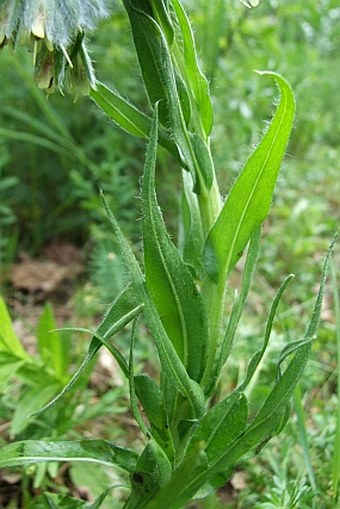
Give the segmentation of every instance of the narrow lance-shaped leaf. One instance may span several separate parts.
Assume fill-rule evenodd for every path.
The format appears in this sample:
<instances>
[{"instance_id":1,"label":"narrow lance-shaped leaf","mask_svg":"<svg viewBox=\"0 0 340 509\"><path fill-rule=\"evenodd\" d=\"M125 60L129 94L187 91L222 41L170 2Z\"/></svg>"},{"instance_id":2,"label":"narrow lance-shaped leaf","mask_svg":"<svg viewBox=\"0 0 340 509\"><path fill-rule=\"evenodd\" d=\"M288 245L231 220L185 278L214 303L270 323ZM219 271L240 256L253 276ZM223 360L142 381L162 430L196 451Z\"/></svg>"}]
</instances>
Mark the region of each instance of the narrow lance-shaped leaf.
<instances>
[{"instance_id":1,"label":"narrow lance-shaped leaf","mask_svg":"<svg viewBox=\"0 0 340 509\"><path fill-rule=\"evenodd\" d=\"M216 454L209 462L209 468L201 469L197 468L184 487L183 492L178 494L178 500L182 503L192 497L202 484L220 473L226 472L246 454L262 443L267 441L271 436L277 433L281 422L286 413L286 408L295 386L301 375L307 361L310 345L307 349L303 349L298 352L283 375L279 382L274 388L266 400L272 403L269 411L261 413L261 417L255 419L251 425L237 438L226 448L216 448ZM174 507L181 507L181 505L177 505Z\"/></svg>"},{"instance_id":2,"label":"narrow lance-shaped leaf","mask_svg":"<svg viewBox=\"0 0 340 509\"><path fill-rule=\"evenodd\" d=\"M246 453L254 448L259 446L282 429L282 422L285 422L287 415L287 409L290 399L307 363L312 344L312 339L316 332L320 318L323 296L329 264L335 240L334 238L327 253L323 267L319 290L316 299L311 319L305 335L305 340L294 344L294 348L295 354L286 369L273 388L253 421L242 436L229 448L225 451L213 468L215 471L227 469L238 461Z\"/></svg>"},{"instance_id":3,"label":"narrow lance-shaped leaf","mask_svg":"<svg viewBox=\"0 0 340 509\"><path fill-rule=\"evenodd\" d=\"M143 234L146 281L147 287L158 311L166 331L191 378L199 382L205 366L205 352L208 341L208 330L203 300L196 287L189 269L183 261L179 252L168 235L156 198L154 177L157 152L157 133L158 119L156 106L154 119L151 131L144 171L142 194L143 202Z\"/></svg>"},{"instance_id":4,"label":"narrow lance-shaped leaf","mask_svg":"<svg viewBox=\"0 0 340 509\"><path fill-rule=\"evenodd\" d=\"M150 435L142 417L141 413L138 406L135 383L134 368L134 352L137 320L137 316L134 321L131 336L129 363L129 387L131 407L132 413L140 429L149 440L147 447L150 451L151 456L153 457L154 465L152 469L153 474L157 469L157 479L156 484L165 484L169 479L171 475L172 466L166 453L162 447L158 442L153 435ZM140 483L137 483L138 491L141 487ZM149 395L145 395L146 399ZM138 470L138 464L136 466Z\"/></svg>"},{"instance_id":5,"label":"narrow lance-shaped leaf","mask_svg":"<svg viewBox=\"0 0 340 509\"><path fill-rule=\"evenodd\" d=\"M169 422L166 410L166 407L162 392L154 379L147 375L144 374L135 376L135 387L137 396L143 407L145 413L149 421L152 435L166 453L170 461L173 462L174 458L174 446L172 436L169 427Z\"/></svg>"},{"instance_id":6,"label":"narrow lance-shaped leaf","mask_svg":"<svg viewBox=\"0 0 340 509\"><path fill-rule=\"evenodd\" d=\"M222 345L221 354L219 357L217 365L217 377L230 354L237 329L242 313L248 294L258 257L260 246L260 239L261 229L259 226L253 233L250 240L245 264L243 272L241 288L239 296L237 296L232 309L223 341Z\"/></svg>"},{"instance_id":7,"label":"narrow lance-shaped leaf","mask_svg":"<svg viewBox=\"0 0 340 509\"><path fill-rule=\"evenodd\" d=\"M152 7L153 14L157 20L158 23L162 29L162 30L165 35L168 45L171 46L173 42L174 38L174 31L171 19L169 13L168 0L149 0Z\"/></svg>"},{"instance_id":8,"label":"narrow lance-shaped leaf","mask_svg":"<svg viewBox=\"0 0 340 509\"><path fill-rule=\"evenodd\" d=\"M214 461L216 456L220 454L224 450L242 433L246 425L248 416L247 401L244 394L236 391L208 411L204 416L198 426L192 438L191 443L201 442L201 447L207 457L208 464Z\"/></svg>"},{"instance_id":9,"label":"narrow lance-shaped leaf","mask_svg":"<svg viewBox=\"0 0 340 509\"><path fill-rule=\"evenodd\" d=\"M146 115L130 102L121 97L119 93L110 89L102 83L96 82L96 88L91 90L90 95L94 101L110 119L116 123L120 127L131 135L142 138L147 139L148 137L151 125L151 118ZM164 129L161 129L159 138L160 144L180 162L181 160L176 146Z\"/></svg>"},{"instance_id":10,"label":"narrow lance-shaped leaf","mask_svg":"<svg viewBox=\"0 0 340 509\"><path fill-rule=\"evenodd\" d=\"M203 127L206 137L210 134L213 123L213 116L212 105L209 92L209 87L208 82L199 67L197 55L193 33L190 24L189 20L179 0L173 0L172 2L180 27L183 43L185 71L185 77L188 83L188 89L192 91L199 114L199 119Z\"/></svg>"},{"instance_id":11,"label":"narrow lance-shaped leaf","mask_svg":"<svg viewBox=\"0 0 340 509\"><path fill-rule=\"evenodd\" d=\"M154 18L149 1L131 0L124 0L124 4L129 16L136 48L141 67L142 74L149 97L152 104L160 101L160 116L163 126L167 124L170 114L172 119L171 126L175 133L180 130L180 106L178 98L175 75L173 71L166 40L158 24Z\"/></svg>"},{"instance_id":12,"label":"narrow lance-shaped leaf","mask_svg":"<svg viewBox=\"0 0 340 509\"><path fill-rule=\"evenodd\" d=\"M193 190L193 182L190 173L183 171L182 173L183 185L182 198L181 202L182 206L182 221L180 235L180 246L184 261L195 274L198 278L203 279L205 275L204 265L203 267L202 257L204 245L204 240L202 224L197 197Z\"/></svg>"},{"instance_id":13,"label":"narrow lance-shaped leaf","mask_svg":"<svg viewBox=\"0 0 340 509\"><path fill-rule=\"evenodd\" d=\"M37 326L37 336L40 355L47 365L50 365L59 379L65 382L65 377L67 381L68 376L67 372L69 364L68 353L68 345L58 333L53 329L56 329L56 325L52 307L50 304L46 304Z\"/></svg>"},{"instance_id":14,"label":"narrow lance-shaped leaf","mask_svg":"<svg viewBox=\"0 0 340 509\"><path fill-rule=\"evenodd\" d=\"M183 167L191 172L194 182L196 191L200 193L200 187L203 183L206 188L210 190L212 183L212 163L208 148L204 143L197 140L195 132L192 141L187 129L177 86L176 75L172 62L166 38L157 22L152 16L152 11L149 1L133 0L124 0L124 4L129 16L145 85L151 102L154 106L159 101L159 117L163 125L170 128L170 135L177 147L181 157ZM199 155L205 153L204 162L208 162L208 165L202 164Z\"/></svg>"},{"instance_id":15,"label":"narrow lance-shaped leaf","mask_svg":"<svg viewBox=\"0 0 340 509\"><path fill-rule=\"evenodd\" d=\"M279 87L281 96L276 112L268 129L259 145L249 159L233 186L221 212L207 239L204 256L206 269L211 278L216 282L226 278L239 259L253 231L264 220L268 213L279 169L286 149L293 123L295 108L294 96L288 82L278 74L266 71L259 74L273 76Z\"/></svg>"},{"instance_id":16,"label":"narrow lance-shaped leaf","mask_svg":"<svg viewBox=\"0 0 340 509\"><path fill-rule=\"evenodd\" d=\"M137 316L133 323L131 335L130 346L130 350L128 370L129 389L130 399L131 408L132 414L138 425L139 429L143 432L146 437L148 437L148 431L146 426L143 420L140 409L139 410L137 399L135 387L134 364L134 355L135 341L137 321Z\"/></svg>"},{"instance_id":17,"label":"narrow lance-shaped leaf","mask_svg":"<svg viewBox=\"0 0 340 509\"><path fill-rule=\"evenodd\" d=\"M64 462L68 461L87 462L98 463L107 466L112 467L116 466L128 472L132 472L135 468L138 455L132 450L116 446L106 440L94 439L95 440L62 441L26 440L7 445L0 449L0 468L4 468L50 461L60 461Z\"/></svg>"},{"instance_id":18,"label":"narrow lance-shaped leaf","mask_svg":"<svg viewBox=\"0 0 340 509\"><path fill-rule=\"evenodd\" d=\"M108 115L110 119L117 123L120 127L130 134L137 137L147 138L150 129L151 119L132 104L119 95L116 91L110 89L102 83L98 82L96 84L96 88L91 90L90 95L91 97L102 110Z\"/></svg>"},{"instance_id":19,"label":"narrow lance-shaped leaf","mask_svg":"<svg viewBox=\"0 0 340 509\"><path fill-rule=\"evenodd\" d=\"M155 342L163 369L173 384L181 394L187 398L194 416L201 415L204 409L204 397L199 385L190 378L171 341L167 335L158 313L146 287L143 274L140 267L130 246L123 234L105 198L102 193L102 199L109 219L112 226L126 266L130 273L132 285L136 294L136 298L144 303L143 312Z\"/></svg>"},{"instance_id":20,"label":"narrow lance-shaped leaf","mask_svg":"<svg viewBox=\"0 0 340 509\"><path fill-rule=\"evenodd\" d=\"M274 299L270 309L269 316L267 321L262 349L257 351L252 358L249 364L247 371L246 377L244 381L239 388L243 392L250 382L259 366L261 361L262 360L268 345L275 316L279 303L286 288L289 283L295 276L291 274L286 277L279 289Z\"/></svg>"},{"instance_id":21,"label":"narrow lance-shaped leaf","mask_svg":"<svg viewBox=\"0 0 340 509\"><path fill-rule=\"evenodd\" d=\"M311 320L306 334L305 340L294 344L295 354L282 376L274 386L257 415L245 431L228 447L224 449L217 450L215 456L209 463L209 476L213 479L214 475L227 471L245 455L256 448L262 447L272 436L280 432L287 419L290 399L307 363L311 347L312 341L307 335L315 333L320 317L322 299L330 257L334 243L334 239L328 251L323 268L321 282ZM194 494L201 484L207 480L207 471L198 469L193 474L191 479L187 482L183 492L178 494L178 505L176 500L175 507L179 507ZM157 509L153 506L149 509Z\"/></svg>"},{"instance_id":22,"label":"narrow lance-shaped leaf","mask_svg":"<svg viewBox=\"0 0 340 509\"><path fill-rule=\"evenodd\" d=\"M112 354L126 377L128 376L128 366L126 361L121 353L115 346L108 342L109 339L131 321L141 309L141 305L136 300L132 287L129 284L114 301L109 308L98 328L97 333L84 328L65 328L60 330L69 330L75 332L84 332L93 335L87 354L78 368L72 377L60 393L59 393L46 405L37 412L39 414L45 411L55 404L74 386L97 353L101 346L105 345Z\"/></svg>"}]
</instances>

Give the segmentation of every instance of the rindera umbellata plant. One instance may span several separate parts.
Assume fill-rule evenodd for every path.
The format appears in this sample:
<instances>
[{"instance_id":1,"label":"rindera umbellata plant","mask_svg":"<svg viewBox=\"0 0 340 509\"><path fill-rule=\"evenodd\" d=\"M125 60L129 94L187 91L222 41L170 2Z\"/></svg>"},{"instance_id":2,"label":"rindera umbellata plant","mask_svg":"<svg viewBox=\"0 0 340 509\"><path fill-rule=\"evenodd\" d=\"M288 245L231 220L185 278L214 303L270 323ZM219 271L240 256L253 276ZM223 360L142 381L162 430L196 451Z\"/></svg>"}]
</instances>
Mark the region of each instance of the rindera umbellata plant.
<instances>
[{"instance_id":1,"label":"rindera umbellata plant","mask_svg":"<svg viewBox=\"0 0 340 509\"><path fill-rule=\"evenodd\" d=\"M101 347L108 348L128 381L132 412L144 436L145 447L141 454L103 440L57 441L28 440L9 444L0 450L0 467L9 467L45 461L92 461L125 471L130 481L130 494L124 505L124 509L179 509L197 497L203 497L227 482L236 465L243 457L258 453L268 440L282 430L288 418L292 393L304 370L318 326L325 280L331 249L326 256L321 283L310 322L303 337L284 347L277 361L277 372L268 395L255 415L249 416L245 390L257 370L267 347L277 307L284 291L293 276L289 275L282 283L269 311L262 348L249 360L245 380L225 398L218 400L218 384L222 369L227 362L249 290L259 251L261 225L268 213L278 173L287 145L294 120L295 104L291 88L283 77L273 72L258 72L259 79L275 81L280 94L275 113L262 139L247 161L225 200L221 198L210 147L213 114L208 82L199 68L192 29L188 17L179 0L123 0L130 23L145 86L153 114L149 117L116 92L96 81L84 42L84 32L106 13L104 2L6 0L0 6L0 43L16 45L24 37L33 48L36 80L42 89L62 88L66 81L71 88L87 91L100 108L116 123L131 134L148 140L141 193L143 246L142 258L138 260L103 197L103 202L131 280L120 295L116 296L97 330L73 329L90 333L92 337L86 357L62 393L57 395L42 411L48 411L73 385ZM180 243L176 247L168 233L157 200L155 185L155 171L159 143L170 153L183 175ZM135 330L142 314L158 352L160 377L155 379L145 373L136 375L134 371ZM230 314L225 317L225 296L229 278L241 256L245 256L241 289L237 294ZM115 346L114 335L132 321L130 352L122 352ZM99 507L106 493L92 506Z\"/></svg>"}]
</instances>

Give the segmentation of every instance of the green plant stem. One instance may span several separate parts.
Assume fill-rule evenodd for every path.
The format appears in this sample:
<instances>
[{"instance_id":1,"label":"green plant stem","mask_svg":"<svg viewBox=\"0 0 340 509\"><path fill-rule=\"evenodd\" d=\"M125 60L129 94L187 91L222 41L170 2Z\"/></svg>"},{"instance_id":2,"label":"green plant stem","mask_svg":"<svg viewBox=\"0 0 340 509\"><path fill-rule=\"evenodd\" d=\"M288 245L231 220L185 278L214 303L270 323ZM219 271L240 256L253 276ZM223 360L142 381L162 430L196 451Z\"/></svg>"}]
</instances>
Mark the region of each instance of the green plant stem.
<instances>
[{"instance_id":1,"label":"green plant stem","mask_svg":"<svg viewBox=\"0 0 340 509\"><path fill-rule=\"evenodd\" d=\"M211 379L214 369L216 360L220 350L221 335L224 312L224 308L226 287L226 281L221 278L217 285L211 280L207 278L203 287L203 294L207 308L207 313L209 317L209 325L210 341L207 356L206 368L201 383L208 393L215 381Z\"/></svg>"},{"instance_id":2,"label":"green plant stem","mask_svg":"<svg viewBox=\"0 0 340 509\"><path fill-rule=\"evenodd\" d=\"M226 280L221 278L217 285L207 275L202 287L202 293L206 304L207 312L209 319L209 328L210 340L206 367L202 382L202 386L209 390L211 383L211 378L220 345L221 333L223 318L226 284ZM213 182L210 191L206 190L202 184L202 191L198 196L198 200L203 230L204 239L206 239L210 230L215 223L222 207L221 197L216 177L215 169L214 171Z\"/></svg>"},{"instance_id":3,"label":"green plant stem","mask_svg":"<svg viewBox=\"0 0 340 509\"><path fill-rule=\"evenodd\" d=\"M200 210L204 237L206 239L207 235L214 224L216 220L221 209L221 201L220 194L216 178L214 175L212 186L210 190L206 190L202 184L202 190L200 194L198 194L198 202Z\"/></svg>"}]
</instances>

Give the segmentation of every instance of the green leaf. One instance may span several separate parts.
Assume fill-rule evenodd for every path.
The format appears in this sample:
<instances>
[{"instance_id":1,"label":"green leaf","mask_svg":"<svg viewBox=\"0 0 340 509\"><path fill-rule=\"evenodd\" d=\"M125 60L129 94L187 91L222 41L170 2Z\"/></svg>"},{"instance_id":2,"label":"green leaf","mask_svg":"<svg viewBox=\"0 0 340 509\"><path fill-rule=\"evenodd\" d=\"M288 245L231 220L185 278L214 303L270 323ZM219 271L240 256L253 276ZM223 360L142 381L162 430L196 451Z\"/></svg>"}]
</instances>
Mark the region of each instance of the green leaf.
<instances>
[{"instance_id":1,"label":"green leaf","mask_svg":"<svg viewBox=\"0 0 340 509\"><path fill-rule=\"evenodd\" d=\"M96 103L108 116L112 120L128 133L134 136L147 139L151 123L151 119L132 104L120 96L119 93L111 89L99 82L96 83L96 88L91 90L90 95L91 97Z\"/></svg>"},{"instance_id":2,"label":"green leaf","mask_svg":"<svg viewBox=\"0 0 340 509\"><path fill-rule=\"evenodd\" d=\"M137 399L135 387L134 364L134 350L137 316L132 327L129 362L129 384L131 407L132 413L140 429L149 440L149 442L144 452L148 455L148 460L146 466L150 469L142 474L140 471L138 475L146 474L149 479L153 481L152 485L142 486L141 482L132 483L134 493L132 493L131 500L134 499L134 495L143 499L148 498L156 487L166 484L171 476L172 466L166 453L162 447L157 442L148 432L137 403ZM136 479L137 472L141 469L141 464L145 464L143 452L136 465L137 470L131 478ZM144 395L146 400L149 395Z\"/></svg>"},{"instance_id":3,"label":"green leaf","mask_svg":"<svg viewBox=\"0 0 340 509\"><path fill-rule=\"evenodd\" d=\"M192 148L198 169L204 181L204 184L207 189L210 190L213 182L214 172L213 162L208 144L207 144L197 133L190 134L190 139ZM197 191L200 192L200 188L196 185Z\"/></svg>"},{"instance_id":4,"label":"green leaf","mask_svg":"<svg viewBox=\"0 0 340 509\"><path fill-rule=\"evenodd\" d=\"M182 394L187 398L191 407L194 416L201 415L204 409L204 397L202 391L196 382L190 379L188 374L171 341L167 335L154 303L149 294L146 287L143 274L131 248L112 213L107 202L102 193L102 199L109 219L113 229L123 257L126 267L130 274L132 286L139 301L144 303L143 312L158 351L162 367L171 382L177 389Z\"/></svg>"},{"instance_id":5,"label":"green leaf","mask_svg":"<svg viewBox=\"0 0 340 509\"><path fill-rule=\"evenodd\" d=\"M173 441L169 426L169 422L167 414L165 402L161 391L155 380L147 375L143 374L134 376L136 394L143 407L146 416L150 424L150 430L153 437L166 453L170 461L173 463L175 454Z\"/></svg>"},{"instance_id":6,"label":"green leaf","mask_svg":"<svg viewBox=\"0 0 340 509\"><path fill-rule=\"evenodd\" d=\"M200 443L200 447L206 457L208 466L217 462L219 457L242 432L245 428L247 421L248 412L247 407L247 401L245 395L239 392L235 392L216 405L203 417L194 434L191 441L191 444Z\"/></svg>"},{"instance_id":7,"label":"green leaf","mask_svg":"<svg viewBox=\"0 0 340 509\"><path fill-rule=\"evenodd\" d=\"M201 296L197 289L190 271L183 261L179 252L168 235L157 201L155 190L155 168L157 152L157 130L158 120L156 107L145 164L142 192L143 206L143 227L144 259L147 287L154 302L166 331L191 378L199 382L203 374L205 363L205 351L208 340L208 331L204 304Z\"/></svg>"},{"instance_id":8,"label":"green leaf","mask_svg":"<svg viewBox=\"0 0 340 509\"><path fill-rule=\"evenodd\" d=\"M198 158L189 136L187 129L177 86L176 74L171 59L170 51L165 37L160 27L152 16L152 12L149 3L138 0L124 0L124 4L129 16L133 32L134 39L145 85L152 105L159 103L159 117L163 125L171 129L170 136L174 141L181 156L182 166L191 172L198 193L203 181L207 188L211 187L210 165L206 168Z\"/></svg>"},{"instance_id":9,"label":"green leaf","mask_svg":"<svg viewBox=\"0 0 340 509\"><path fill-rule=\"evenodd\" d=\"M284 292L286 288L289 283L295 276L291 274L287 276L281 285L272 303L267 322L266 327L262 349L256 352L252 358L249 364L247 371L246 377L244 381L239 388L240 391L244 391L247 386L250 382L253 376L258 368L267 348L277 308Z\"/></svg>"},{"instance_id":10,"label":"green leaf","mask_svg":"<svg viewBox=\"0 0 340 509\"><path fill-rule=\"evenodd\" d=\"M148 2L142 2L139 0L124 0L124 4L129 16L136 48L144 81L150 100L153 105L157 102L161 101L160 110L160 116L164 125L168 123L169 111L173 110L171 116L175 119L178 127L180 108L178 98L175 75L172 68L171 62L166 40L158 24L152 16L152 9Z\"/></svg>"},{"instance_id":11,"label":"green leaf","mask_svg":"<svg viewBox=\"0 0 340 509\"><path fill-rule=\"evenodd\" d=\"M110 89L102 83L96 82L96 88L91 90L90 95L94 101L103 111L106 115L120 127L131 135L147 139L148 137L151 125L151 118L143 113L135 106L120 96L118 92ZM160 133L159 141L162 146L180 162L181 160L177 148L165 130L161 128Z\"/></svg>"},{"instance_id":12,"label":"green leaf","mask_svg":"<svg viewBox=\"0 0 340 509\"><path fill-rule=\"evenodd\" d=\"M150 444L143 450L143 451L138 459L135 471L131 474L131 488L132 488L130 496L127 502L124 506L124 509L134 509L143 506L146 502L152 498L152 497L160 487L160 471L154 453Z\"/></svg>"},{"instance_id":13,"label":"green leaf","mask_svg":"<svg viewBox=\"0 0 340 509\"><path fill-rule=\"evenodd\" d=\"M182 216L181 233L182 237L180 240L182 256L184 260L196 277L203 279L205 275L205 271L202 260L202 256L204 244L204 238L197 196L193 190L193 182L190 173L183 171L182 174L183 181L182 204Z\"/></svg>"},{"instance_id":14,"label":"green leaf","mask_svg":"<svg viewBox=\"0 0 340 509\"><path fill-rule=\"evenodd\" d=\"M66 342L54 329L56 329L56 324L52 308L50 304L46 304L44 307L43 312L38 323L37 330L38 345L41 358L50 368L52 368L56 375L60 380L64 380L67 374L69 363L68 346Z\"/></svg>"},{"instance_id":15,"label":"green leaf","mask_svg":"<svg viewBox=\"0 0 340 509\"><path fill-rule=\"evenodd\" d=\"M188 128L189 127L192 116L192 112L190 99L188 90L185 83L182 79L177 73L176 75L176 83L179 99L182 112L186 127Z\"/></svg>"},{"instance_id":16,"label":"green leaf","mask_svg":"<svg viewBox=\"0 0 340 509\"><path fill-rule=\"evenodd\" d=\"M33 418L32 414L44 405L60 390L60 384L56 381L47 381L43 384L39 384L38 386L29 386L23 391L15 405L15 411L11 422L10 431L11 435L17 435L20 433L32 422Z\"/></svg>"},{"instance_id":17,"label":"green leaf","mask_svg":"<svg viewBox=\"0 0 340 509\"><path fill-rule=\"evenodd\" d=\"M10 444L0 449L0 467L4 468L31 464L48 461L76 461L97 463L111 467L118 467L128 472L132 472L136 466L137 454L132 450L116 446L105 440L95 440L61 441L27 440Z\"/></svg>"},{"instance_id":18,"label":"green leaf","mask_svg":"<svg viewBox=\"0 0 340 509\"><path fill-rule=\"evenodd\" d=\"M308 360L312 343L311 338L316 332L320 317L322 300L326 279L327 272L335 240L334 238L327 253L323 267L321 281L310 323L307 329L305 340L299 344L294 343L294 348L295 354L285 371L274 386L255 418L245 431L230 446L225 449L221 449L220 455L216 457L214 461L209 463L209 469L211 474L216 474L227 471L247 453L255 448L257 451L273 436L282 430L288 418L289 403L294 390L302 374ZM196 478L187 483L188 494L191 495L190 490L190 484L199 486L199 481L204 479L204 473L199 473ZM184 496L183 501L189 499Z\"/></svg>"},{"instance_id":19,"label":"green leaf","mask_svg":"<svg viewBox=\"0 0 340 509\"><path fill-rule=\"evenodd\" d=\"M1 325L0 338L0 351L11 353L16 356L24 359L28 357L22 346L20 341L14 331L11 319L8 312L6 305L2 297L0 295L0 321Z\"/></svg>"},{"instance_id":20,"label":"green leaf","mask_svg":"<svg viewBox=\"0 0 340 509\"><path fill-rule=\"evenodd\" d=\"M8 352L0 351L0 393L4 392L8 386L9 382L20 368L25 364L25 360L18 357Z\"/></svg>"},{"instance_id":21,"label":"green leaf","mask_svg":"<svg viewBox=\"0 0 340 509\"><path fill-rule=\"evenodd\" d=\"M214 468L230 445L241 435L245 428L247 420L247 401L243 394L235 392L210 410L202 419L197 426L187 449L185 458L175 471L170 481L152 502L149 509L155 509L159 507L166 507L166 500L172 500L173 507L178 508L184 506L204 484L221 472L225 469L218 470ZM186 479L185 484L182 479Z\"/></svg>"},{"instance_id":22,"label":"green leaf","mask_svg":"<svg viewBox=\"0 0 340 509\"><path fill-rule=\"evenodd\" d=\"M179 0L172 0L172 4L176 13L177 18L182 37L183 45L183 54L185 78L188 84L188 88L193 94L194 101L199 113L200 121L203 126L206 137L210 134L213 123L213 114L208 82L199 67L197 55L193 33L190 24L189 20Z\"/></svg>"},{"instance_id":23,"label":"green leaf","mask_svg":"<svg viewBox=\"0 0 340 509\"><path fill-rule=\"evenodd\" d=\"M330 262L333 252L334 246L338 238L338 233L336 233L331 241L324 260L322 271L320 284L316 300L311 319L308 326L306 331L305 338L313 338L317 332L320 320L321 315L321 311L323 300L324 291L326 283Z\"/></svg>"},{"instance_id":24,"label":"green leaf","mask_svg":"<svg viewBox=\"0 0 340 509\"><path fill-rule=\"evenodd\" d=\"M174 38L174 32L173 25L171 19L169 15L168 0L150 0L150 5L152 6L152 10L153 14L162 30L166 38L168 45L171 46L173 42Z\"/></svg>"},{"instance_id":25,"label":"green leaf","mask_svg":"<svg viewBox=\"0 0 340 509\"><path fill-rule=\"evenodd\" d=\"M83 332L93 335L87 354L78 368L72 377L60 393L44 407L40 409L38 413L42 413L58 402L67 392L69 392L79 379L102 345L105 345L112 354L125 375L128 376L128 367L125 359L118 349L112 344L108 340L132 320L140 311L141 305L137 302L131 286L129 284L112 303L99 326L96 332L83 328L65 328L60 330L68 331Z\"/></svg>"},{"instance_id":26,"label":"green leaf","mask_svg":"<svg viewBox=\"0 0 340 509\"><path fill-rule=\"evenodd\" d=\"M228 358L231 351L235 335L249 291L257 261L260 247L260 241L261 227L258 227L253 233L250 240L245 264L242 276L242 280L240 293L234 303L229 319L226 332L223 341L221 354L219 358L216 372L218 376L223 366Z\"/></svg>"},{"instance_id":27,"label":"green leaf","mask_svg":"<svg viewBox=\"0 0 340 509\"><path fill-rule=\"evenodd\" d=\"M295 342L284 349L283 353L280 357L279 362L283 361L289 353L295 352L294 356L284 372L272 389L266 400L254 419L243 435L226 451L221 461L222 469L227 469L234 464L246 453L255 447L260 447L281 430L287 419L287 406L295 388L302 374L308 360L312 344L312 340L316 333L320 318L324 290L330 261L335 241L337 237L335 235L327 252L323 266L321 280L312 315L304 340L299 342Z\"/></svg>"},{"instance_id":28,"label":"green leaf","mask_svg":"<svg viewBox=\"0 0 340 509\"><path fill-rule=\"evenodd\" d=\"M79 499L74 498L64 494L50 493L44 493L37 497L36 496L28 506L27 509L94 509L99 509L102 505L110 490L111 489L107 489L92 503L87 502Z\"/></svg>"},{"instance_id":29,"label":"green leaf","mask_svg":"<svg viewBox=\"0 0 340 509\"><path fill-rule=\"evenodd\" d=\"M270 72L263 72L259 74L272 76L276 81L279 87L281 95L277 110L267 131L259 145L247 162L232 188L223 208L207 239L204 256L205 266L208 273L215 282L224 281L241 256L246 245L254 229L259 226L268 214L279 169L286 149L293 123L295 108L294 96L289 85L280 75Z\"/></svg>"},{"instance_id":30,"label":"green leaf","mask_svg":"<svg viewBox=\"0 0 340 509\"><path fill-rule=\"evenodd\" d=\"M140 431L142 431L146 437L149 437L149 433L142 417L141 412L138 405L135 387L134 366L134 355L135 341L137 321L137 316L135 320L134 319L131 335L130 346L130 350L128 370L129 389L131 408L132 414L136 421L139 427Z\"/></svg>"}]
</instances>

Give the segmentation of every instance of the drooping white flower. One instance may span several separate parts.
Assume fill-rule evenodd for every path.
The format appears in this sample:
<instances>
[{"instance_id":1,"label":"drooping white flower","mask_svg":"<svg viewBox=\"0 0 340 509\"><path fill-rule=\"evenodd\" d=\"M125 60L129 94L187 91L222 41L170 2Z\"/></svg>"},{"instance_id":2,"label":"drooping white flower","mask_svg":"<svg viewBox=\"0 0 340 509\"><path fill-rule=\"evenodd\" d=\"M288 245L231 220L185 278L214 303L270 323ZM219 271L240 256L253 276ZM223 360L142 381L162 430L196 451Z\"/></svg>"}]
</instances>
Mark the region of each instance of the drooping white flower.
<instances>
[{"instance_id":1,"label":"drooping white flower","mask_svg":"<svg viewBox=\"0 0 340 509\"><path fill-rule=\"evenodd\" d=\"M15 48L19 44L24 44L30 47L33 52L34 73L39 87L52 91L56 87L62 89L65 79L72 88L83 93L88 93L90 87L94 85L94 74L92 64L87 51L84 37L86 32L93 29L98 21L107 15L106 0L0 0L0 48L8 43Z\"/></svg>"}]
</instances>

